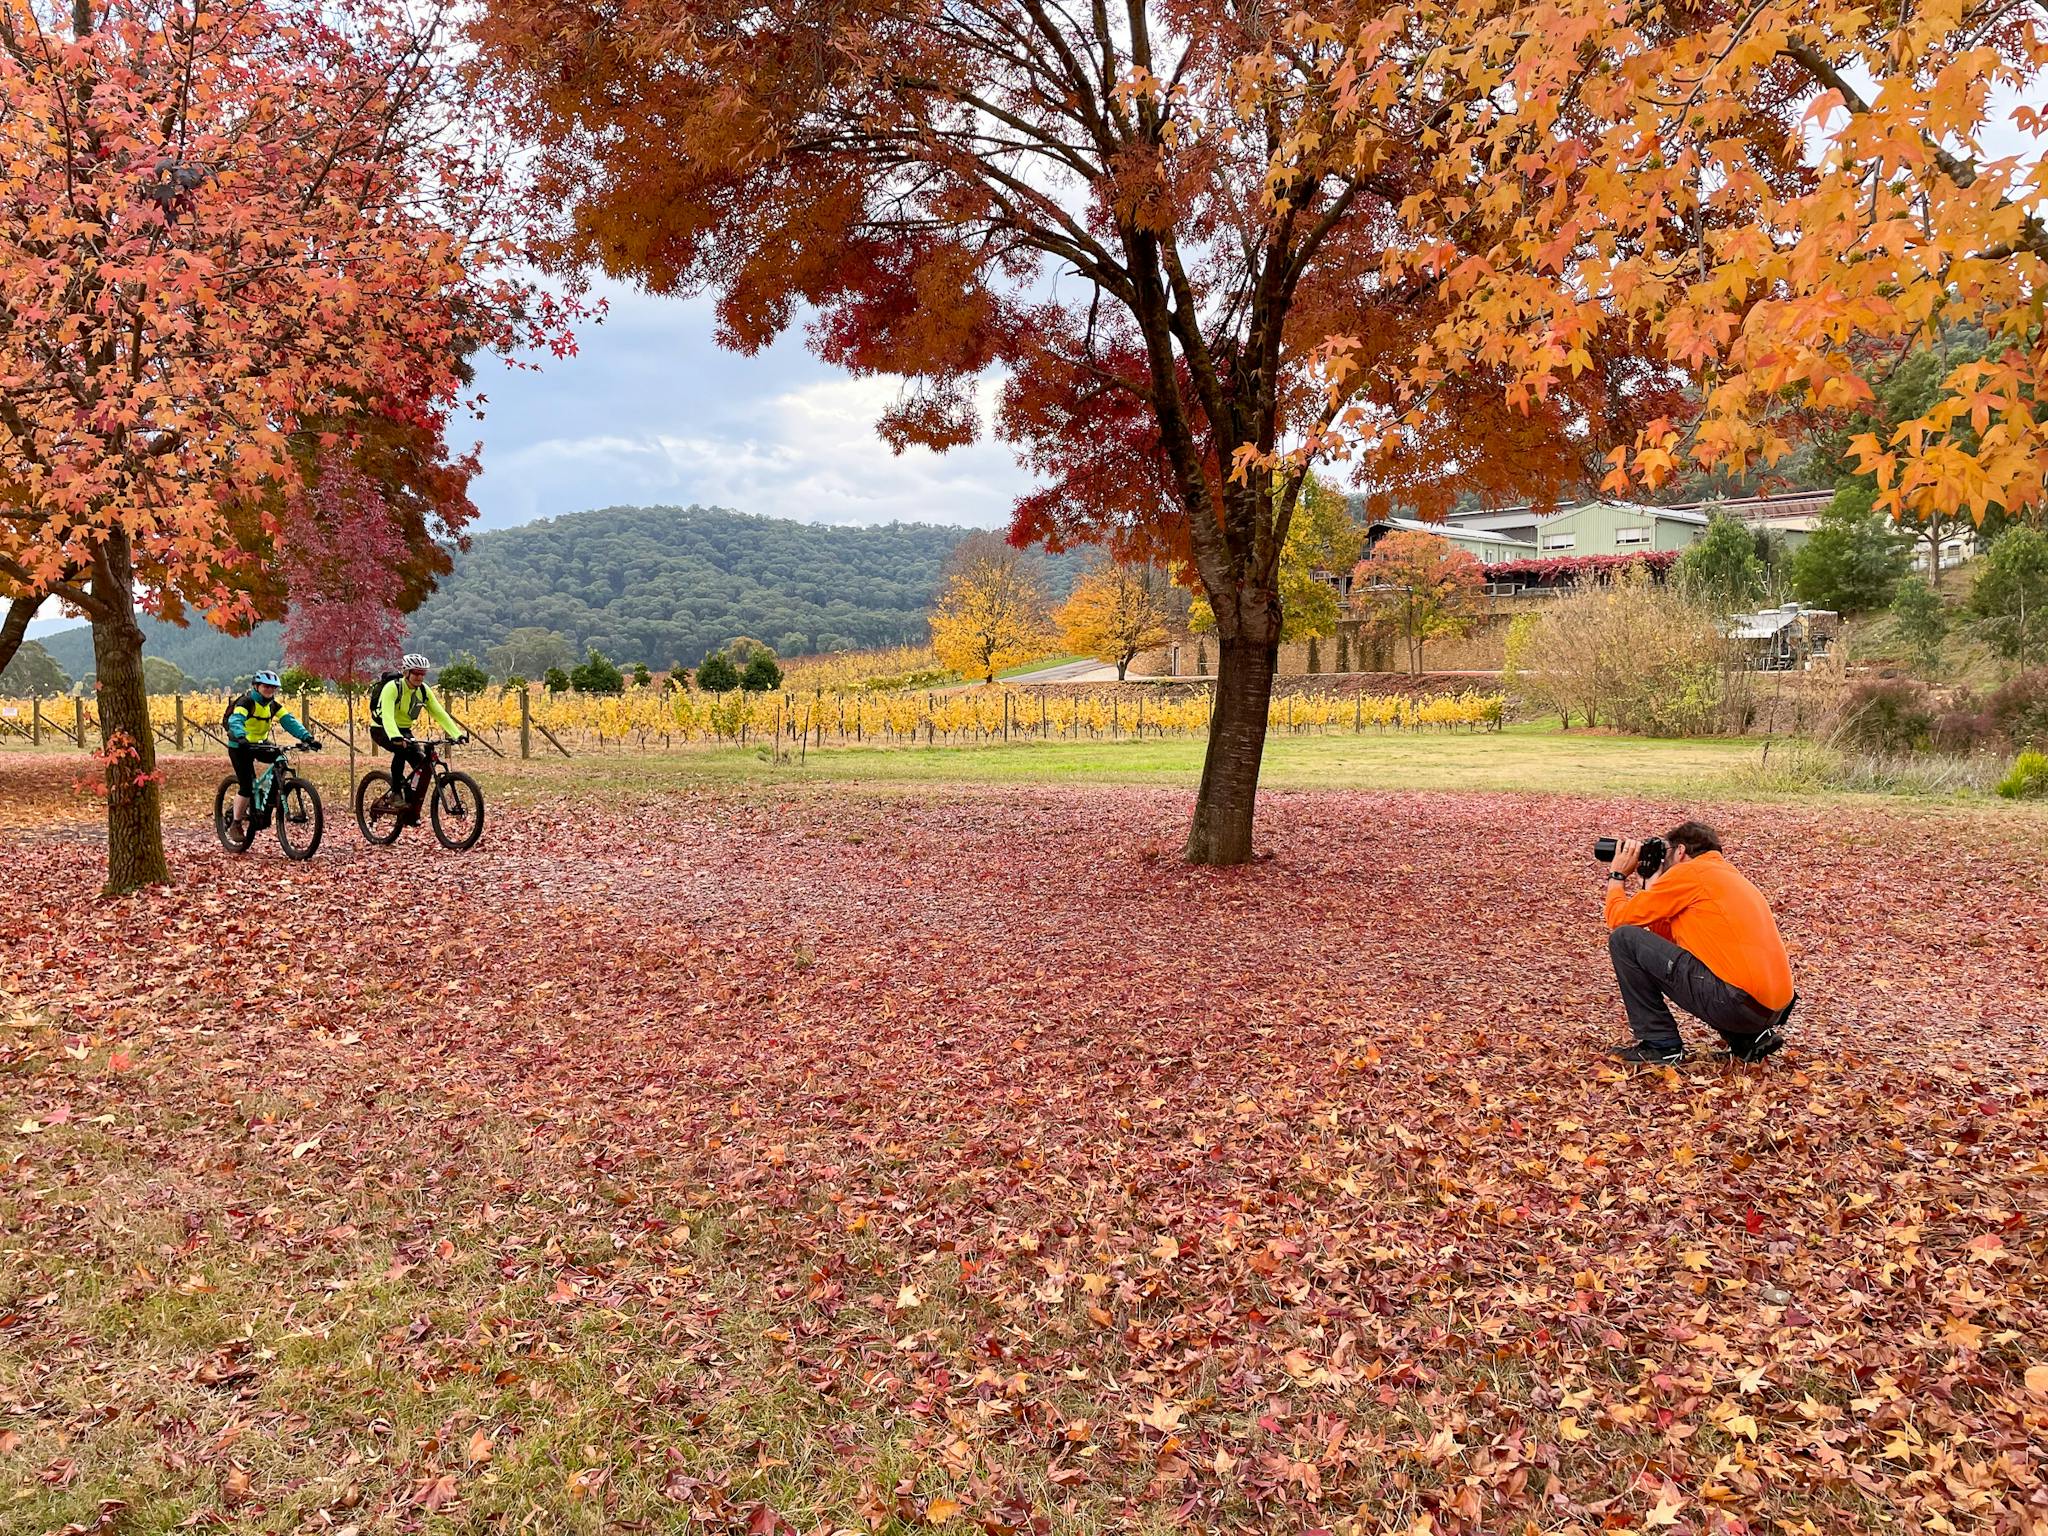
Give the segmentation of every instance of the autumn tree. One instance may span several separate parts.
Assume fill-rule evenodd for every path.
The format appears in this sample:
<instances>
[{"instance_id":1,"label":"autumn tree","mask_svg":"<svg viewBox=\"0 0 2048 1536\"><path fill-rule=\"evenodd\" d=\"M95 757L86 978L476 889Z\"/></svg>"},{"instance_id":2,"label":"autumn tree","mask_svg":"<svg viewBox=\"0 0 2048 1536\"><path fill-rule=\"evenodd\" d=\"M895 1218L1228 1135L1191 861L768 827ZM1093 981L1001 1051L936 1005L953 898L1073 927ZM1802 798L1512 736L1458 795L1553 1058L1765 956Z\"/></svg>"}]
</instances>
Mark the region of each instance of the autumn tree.
<instances>
[{"instance_id":1,"label":"autumn tree","mask_svg":"<svg viewBox=\"0 0 2048 1536\"><path fill-rule=\"evenodd\" d=\"M404 545L385 498L348 454L336 451L323 458L317 483L300 493L301 503L287 525L282 562L291 603L285 624L284 656L296 667L336 685L346 698L367 688L385 666L395 664L407 631L400 608ZM350 783L356 780L356 742L353 723L348 733Z\"/></svg>"},{"instance_id":2,"label":"autumn tree","mask_svg":"<svg viewBox=\"0 0 2048 1536\"><path fill-rule=\"evenodd\" d=\"M930 620L933 647L943 664L967 678L993 682L996 672L1042 656L1050 643L1049 600L1039 560L993 533L975 533L962 540L949 559Z\"/></svg>"},{"instance_id":3,"label":"autumn tree","mask_svg":"<svg viewBox=\"0 0 2048 1536\"><path fill-rule=\"evenodd\" d=\"M451 466L439 448L472 351L559 340L556 313L525 282L501 275L520 210L500 166L479 141L495 114L461 89L440 43L447 14L370 0L234 0L195 9L165 0L0 0L0 484L0 575L22 603L58 596L92 623L109 806L108 889L118 891L166 877L152 739L141 675L139 611L241 627L279 601L275 547L321 439L347 436L342 424L387 424L424 479Z\"/></svg>"},{"instance_id":4,"label":"autumn tree","mask_svg":"<svg viewBox=\"0 0 2048 1536\"><path fill-rule=\"evenodd\" d=\"M1420 672L1423 647L1428 640L1462 635L1470 629L1484 583L1482 562L1434 533L1398 531L1384 535L1352 572L1354 610L1377 632L1398 636L1406 646L1411 674Z\"/></svg>"},{"instance_id":5,"label":"autumn tree","mask_svg":"<svg viewBox=\"0 0 2048 1536\"><path fill-rule=\"evenodd\" d=\"M1281 548L1276 577L1281 607L1281 644L1297 643L1334 636L1342 611L1335 578L1354 567L1366 542L1366 529L1353 517L1349 500L1313 474L1303 484ZM1206 598L1196 593L1191 604L1190 627L1195 633L1206 633L1216 626Z\"/></svg>"},{"instance_id":6,"label":"autumn tree","mask_svg":"<svg viewBox=\"0 0 2048 1536\"><path fill-rule=\"evenodd\" d=\"M1783 453L1781 396L1852 407L1859 381L1841 346L1845 307L1863 331L1904 338L1958 305L2013 340L1997 360L1952 371L1929 417L1981 411L1999 418L1974 449L1937 452L1912 433L1857 445L1888 501L2038 502L2047 456L2026 400L2048 341L2028 316L2048 238L2030 212L2028 159L1988 160L1976 151L1997 90L2031 81L2043 49L2035 12L1982 0L1877 18L1840 0L1643 12L1604 1L1148 0L1093 8L1024 0L928 0L851 10L793 0L695 0L590 19L555 0L486 0L482 57L514 81L575 231L563 254L667 292L715 291L721 338L752 352L806 314L820 354L850 370L909 380L880 426L892 443L951 447L977 432L976 380L1003 371L997 426L1043 483L1015 508L1016 537L1184 559L1215 613L1221 653L1215 712L1186 855L1203 863L1245 860L1282 618L1277 567L1307 474L1319 460L1348 454L1376 513L1400 502L1428 513L1467 489L1495 501L1576 483L1610 443L1615 481L1660 481L1684 458L1736 466Z\"/></svg>"},{"instance_id":7,"label":"autumn tree","mask_svg":"<svg viewBox=\"0 0 2048 1536\"><path fill-rule=\"evenodd\" d=\"M1186 851L1198 863L1246 861L1283 615L1279 565L1311 465L1325 456L1339 412L1363 412L1387 428L1365 447L1376 505L1442 506L1461 489L1501 499L1582 480L1598 446L1675 408L1679 392L1644 337L1602 337L1548 391L1512 399L1501 367L1461 363L1418 393L1406 384L1462 293L1462 258L1497 227L1436 147L1446 127L1497 99L1504 76L1471 81L1424 66L1434 47L1465 49L1473 32L1462 10L1204 0L1074 8L1028 0L962 0L850 11L792 0L697 0L608 18L603 28L550 0L492 0L477 34L486 62L524 91L525 118L575 230L563 253L664 292L715 291L721 339L755 352L805 313L820 354L850 370L908 380L880 428L894 445L958 446L978 432L977 379L1001 371L996 427L1042 482L1016 506L1011 533L1021 543L1102 544L1120 558L1165 560L1189 569L1215 617L1220 659L1211 733ZM1422 215L1441 212L1449 233L1418 246ZM1359 360L1324 366L1340 339L1358 344Z\"/></svg>"},{"instance_id":8,"label":"autumn tree","mask_svg":"<svg viewBox=\"0 0 2048 1536\"><path fill-rule=\"evenodd\" d=\"M1104 559L1084 573L1053 619L1067 649L1091 656L1116 665L1119 682L1125 679L1129 664L1139 652L1167 642L1173 585L1166 573L1154 566Z\"/></svg>"},{"instance_id":9,"label":"autumn tree","mask_svg":"<svg viewBox=\"0 0 2048 1536\"><path fill-rule=\"evenodd\" d=\"M1811 455L1812 471L1824 483L1847 484L1870 493L1869 502L1875 503L1876 475L1863 472L1855 444L1866 439L1887 444L1909 424L1922 419L1937 404L1953 369L1998 354L1989 337L1973 325L1945 324L1923 338L1912 339L1901 356L1899 345L1864 345L1868 356L1860 369L1870 394L1859 409L1835 413L1814 436ZM1988 508L1978 516L1960 499L1951 506L1923 496L1896 509L1895 522L1924 549L1930 584L1937 593L1942 588L1944 548L1966 534L1989 534L2003 521L2002 508ZM1976 433L1969 415L1950 421L1947 436L1964 447L1976 447Z\"/></svg>"}]
</instances>

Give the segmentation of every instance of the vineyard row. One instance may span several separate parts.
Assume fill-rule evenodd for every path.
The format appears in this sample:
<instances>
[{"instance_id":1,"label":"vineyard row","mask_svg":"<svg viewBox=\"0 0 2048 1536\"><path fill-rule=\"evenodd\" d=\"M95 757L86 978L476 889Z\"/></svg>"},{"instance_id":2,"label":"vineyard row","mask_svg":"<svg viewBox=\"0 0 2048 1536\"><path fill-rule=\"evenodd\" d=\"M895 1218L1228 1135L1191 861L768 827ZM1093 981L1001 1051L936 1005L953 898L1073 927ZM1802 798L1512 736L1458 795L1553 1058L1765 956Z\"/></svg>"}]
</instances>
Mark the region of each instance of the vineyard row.
<instances>
[{"instance_id":1,"label":"vineyard row","mask_svg":"<svg viewBox=\"0 0 2048 1536\"><path fill-rule=\"evenodd\" d=\"M493 693L450 702L453 715L501 755L718 744L786 744L794 750L832 745L962 745L1015 740L1096 740L1201 735L1208 730L1213 698L1205 691L1133 699L1128 693L1052 693L1016 688L976 688L944 693L844 691L707 694L649 688L612 696ZM1429 697L1402 695L1293 695L1272 700L1268 722L1279 733L1498 729L1505 716L1500 694L1470 691ZM98 727L90 700L0 700L0 740L93 743ZM162 743L195 751L222 744L219 695L152 696L151 721ZM366 744L368 721L363 701L322 695L298 700L294 712L332 738L345 740L352 727Z\"/></svg>"}]
</instances>

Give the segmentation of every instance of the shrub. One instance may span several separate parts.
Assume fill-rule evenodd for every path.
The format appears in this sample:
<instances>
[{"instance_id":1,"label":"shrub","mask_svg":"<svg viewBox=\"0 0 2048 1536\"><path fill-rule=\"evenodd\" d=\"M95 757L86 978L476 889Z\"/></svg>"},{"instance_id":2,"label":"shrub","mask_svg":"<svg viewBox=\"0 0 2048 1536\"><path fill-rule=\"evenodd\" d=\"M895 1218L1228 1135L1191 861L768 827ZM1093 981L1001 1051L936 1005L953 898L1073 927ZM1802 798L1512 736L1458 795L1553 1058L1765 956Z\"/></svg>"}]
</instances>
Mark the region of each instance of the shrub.
<instances>
[{"instance_id":1,"label":"shrub","mask_svg":"<svg viewBox=\"0 0 2048 1536\"><path fill-rule=\"evenodd\" d=\"M464 698L480 695L489 686L489 676L474 656L462 651L449 660L440 670L437 681L442 692L453 697Z\"/></svg>"},{"instance_id":2,"label":"shrub","mask_svg":"<svg viewBox=\"0 0 2048 1536\"><path fill-rule=\"evenodd\" d=\"M1604 582L1643 572L1659 579L1675 567L1683 552L1674 550L1611 555L1537 557L1497 562L1487 565L1483 574L1488 582L1527 587L1572 586Z\"/></svg>"},{"instance_id":3,"label":"shrub","mask_svg":"<svg viewBox=\"0 0 2048 1536\"><path fill-rule=\"evenodd\" d=\"M571 685L569 674L560 666L552 666L546 669L543 679L544 685L550 694L558 694L568 691Z\"/></svg>"},{"instance_id":4,"label":"shrub","mask_svg":"<svg viewBox=\"0 0 2048 1536\"><path fill-rule=\"evenodd\" d=\"M1914 574L1900 580L1894 596L1891 609L1898 638L1908 649L1923 672L1932 673L1939 666L1942 644L1950 628L1946 605L1925 579Z\"/></svg>"},{"instance_id":5,"label":"shrub","mask_svg":"<svg viewBox=\"0 0 2048 1536\"><path fill-rule=\"evenodd\" d=\"M570 673L570 681L575 690L581 693L597 695L618 695L624 691L624 677L620 669L593 646L589 651L584 662L578 664Z\"/></svg>"},{"instance_id":6,"label":"shrub","mask_svg":"<svg viewBox=\"0 0 2048 1536\"><path fill-rule=\"evenodd\" d=\"M739 671L728 654L722 650L716 650L707 655L697 670L696 679L697 687L703 691L715 694L725 694L737 689L740 683Z\"/></svg>"},{"instance_id":7,"label":"shrub","mask_svg":"<svg viewBox=\"0 0 2048 1536\"><path fill-rule=\"evenodd\" d=\"M1836 733L1837 740L1849 746L1879 753L1907 753L1924 749L1932 742L1937 713L1925 685L1908 679L1882 679L1862 682L1850 689Z\"/></svg>"},{"instance_id":8,"label":"shrub","mask_svg":"<svg viewBox=\"0 0 2048 1536\"><path fill-rule=\"evenodd\" d=\"M1980 708L1968 691L1964 689L1935 713L1930 735L1931 744L1936 751L1954 754L1969 754L1993 745L2003 745L2003 734L1988 713Z\"/></svg>"},{"instance_id":9,"label":"shrub","mask_svg":"<svg viewBox=\"0 0 2048 1536\"><path fill-rule=\"evenodd\" d=\"M1998 782L1997 791L2002 797L2011 799L2048 797L2048 754L2038 750L2027 750L2020 754L2007 774Z\"/></svg>"},{"instance_id":10,"label":"shrub","mask_svg":"<svg viewBox=\"0 0 2048 1536\"><path fill-rule=\"evenodd\" d=\"M750 656L740 677L740 688L750 692L765 692L780 688L784 675L774 654L764 648L756 651Z\"/></svg>"},{"instance_id":11,"label":"shrub","mask_svg":"<svg viewBox=\"0 0 2048 1536\"><path fill-rule=\"evenodd\" d=\"M1992 725L2007 743L2017 748L2039 747L2048 748L2048 667L2021 674L1997 690L1988 701L1985 713Z\"/></svg>"},{"instance_id":12,"label":"shrub","mask_svg":"<svg viewBox=\"0 0 2048 1536\"><path fill-rule=\"evenodd\" d=\"M1711 734L1723 725L1727 671L1735 660L1711 613L1669 590L1636 576L1611 585L1584 587L1511 628L1506 670L1513 686L1536 707L1556 710L1567 726L1575 714L1590 724L1655 736Z\"/></svg>"},{"instance_id":13,"label":"shrub","mask_svg":"<svg viewBox=\"0 0 2048 1536\"><path fill-rule=\"evenodd\" d=\"M634 664L633 669L633 678L635 686L643 688L648 687L652 680L652 672L645 662L641 661Z\"/></svg>"},{"instance_id":14,"label":"shrub","mask_svg":"<svg viewBox=\"0 0 2048 1536\"><path fill-rule=\"evenodd\" d=\"M1762 600L1765 588L1765 570L1756 552L1756 542L1748 525L1732 515L1717 511L1712 514L1702 538L1682 553L1672 573L1679 588L1696 601L1723 611L1737 611L1753 607Z\"/></svg>"}]
</instances>

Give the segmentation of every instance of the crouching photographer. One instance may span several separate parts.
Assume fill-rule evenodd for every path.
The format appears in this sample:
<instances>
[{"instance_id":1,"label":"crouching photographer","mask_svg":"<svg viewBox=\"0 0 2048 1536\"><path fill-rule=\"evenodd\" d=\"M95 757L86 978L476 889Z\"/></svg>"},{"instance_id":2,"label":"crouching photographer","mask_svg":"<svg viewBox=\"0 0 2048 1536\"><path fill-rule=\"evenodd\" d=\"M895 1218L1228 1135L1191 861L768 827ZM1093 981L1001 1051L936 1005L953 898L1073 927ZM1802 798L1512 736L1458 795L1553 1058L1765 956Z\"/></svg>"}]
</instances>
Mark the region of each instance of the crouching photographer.
<instances>
[{"instance_id":1,"label":"crouching photographer","mask_svg":"<svg viewBox=\"0 0 2048 1536\"><path fill-rule=\"evenodd\" d=\"M1796 1000L1788 955L1766 899L1725 857L1714 829L1690 821L1647 841L1603 838L1595 846L1595 857L1612 864L1606 883L1605 919L1610 932L1609 950L1635 1042L1614 1052L1628 1062L1664 1064L1682 1061L1686 1051L1670 1005L1673 1001L1721 1034L1736 1060L1761 1062L1784 1044L1783 1028ZM1631 895L1627 882L1640 873L1644 887Z\"/></svg>"}]
</instances>

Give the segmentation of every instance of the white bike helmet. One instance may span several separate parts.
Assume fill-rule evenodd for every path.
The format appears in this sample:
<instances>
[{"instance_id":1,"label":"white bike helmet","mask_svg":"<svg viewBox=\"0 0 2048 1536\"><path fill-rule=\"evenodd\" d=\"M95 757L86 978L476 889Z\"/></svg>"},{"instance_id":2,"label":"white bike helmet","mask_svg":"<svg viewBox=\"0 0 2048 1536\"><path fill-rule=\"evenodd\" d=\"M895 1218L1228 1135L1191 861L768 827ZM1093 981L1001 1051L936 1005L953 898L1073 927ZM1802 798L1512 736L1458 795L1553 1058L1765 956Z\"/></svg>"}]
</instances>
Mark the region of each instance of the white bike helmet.
<instances>
[{"instance_id":1,"label":"white bike helmet","mask_svg":"<svg viewBox=\"0 0 2048 1536\"><path fill-rule=\"evenodd\" d=\"M430 668L429 659L424 655L417 653L408 653L402 657L402 669L407 671L416 670L425 671Z\"/></svg>"}]
</instances>

